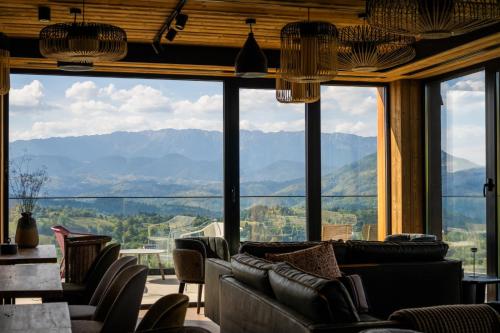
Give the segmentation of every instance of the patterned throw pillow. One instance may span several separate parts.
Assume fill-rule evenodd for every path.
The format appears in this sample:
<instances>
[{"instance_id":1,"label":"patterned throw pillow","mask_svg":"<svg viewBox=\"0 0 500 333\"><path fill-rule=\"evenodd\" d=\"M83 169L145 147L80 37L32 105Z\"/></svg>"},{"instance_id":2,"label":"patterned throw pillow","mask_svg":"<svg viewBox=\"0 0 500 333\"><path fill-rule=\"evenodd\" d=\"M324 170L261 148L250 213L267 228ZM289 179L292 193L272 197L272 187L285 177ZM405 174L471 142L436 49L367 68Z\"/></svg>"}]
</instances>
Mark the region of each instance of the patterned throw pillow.
<instances>
[{"instance_id":1,"label":"patterned throw pillow","mask_svg":"<svg viewBox=\"0 0 500 333\"><path fill-rule=\"evenodd\" d=\"M329 279L335 279L342 276L335 255L333 248L330 242L325 242L323 244L309 248L288 253L276 254L266 253L266 259L276 262L286 262L306 272L320 276Z\"/></svg>"}]
</instances>

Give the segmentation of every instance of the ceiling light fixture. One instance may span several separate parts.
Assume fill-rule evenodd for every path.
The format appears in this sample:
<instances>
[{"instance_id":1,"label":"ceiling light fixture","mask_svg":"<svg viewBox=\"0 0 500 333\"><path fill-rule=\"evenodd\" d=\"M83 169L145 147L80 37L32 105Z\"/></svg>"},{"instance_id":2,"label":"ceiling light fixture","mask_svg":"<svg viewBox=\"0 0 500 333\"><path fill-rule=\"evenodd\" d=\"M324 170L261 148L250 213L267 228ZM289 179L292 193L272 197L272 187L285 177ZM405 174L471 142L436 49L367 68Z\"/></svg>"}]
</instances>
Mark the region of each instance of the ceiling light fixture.
<instances>
[{"instance_id":1,"label":"ceiling light fixture","mask_svg":"<svg viewBox=\"0 0 500 333\"><path fill-rule=\"evenodd\" d=\"M6 35L0 32L0 95L4 95L8 93L10 89L10 66L9 62L10 56L9 45L9 41Z\"/></svg>"},{"instance_id":2,"label":"ceiling light fixture","mask_svg":"<svg viewBox=\"0 0 500 333\"><path fill-rule=\"evenodd\" d=\"M249 25L250 31L246 41L236 58L235 63L235 75L239 77L250 78L257 78L266 76L268 73L268 64L266 56L259 46L253 35L252 25L256 23L256 20L252 18L248 18L245 22Z\"/></svg>"},{"instance_id":3,"label":"ceiling light fixture","mask_svg":"<svg viewBox=\"0 0 500 333\"><path fill-rule=\"evenodd\" d=\"M284 26L281 31L281 49L280 58L282 77L288 81L305 83L310 82L323 82L331 80L336 76L338 68L337 55L338 40L336 27L332 23L317 21L309 21L309 13L308 20L299 22L290 23Z\"/></svg>"},{"instance_id":4,"label":"ceiling light fixture","mask_svg":"<svg viewBox=\"0 0 500 333\"><path fill-rule=\"evenodd\" d=\"M181 13L180 13L176 16L175 29L179 31L183 31L188 20L188 15Z\"/></svg>"},{"instance_id":5,"label":"ceiling light fixture","mask_svg":"<svg viewBox=\"0 0 500 333\"><path fill-rule=\"evenodd\" d=\"M85 22L85 4L83 0L83 6L82 22L77 22L76 18L82 11L77 8L71 8L70 13L74 15L74 22L70 23L61 23L48 26L41 30L39 38L39 45L41 54L46 57L55 59L62 62L81 63L93 63L99 61L116 61L124 58L127 53L127 37L125 31L119 27L107 24L89 22Z\"/></svg>"},{"instance_id":6,"label":"ceiling light fixture","mask_svg":"<svg viewBox=\"0 0 500 333\"><path fill-rule=\"evenodd\" d=\"M500 21L500 1L495 0L377 0L367 0L366 6L368 23L374 26L399 34L410 35L426 39L439 39L459 35Z\"/></svg>"},{"instance_id":7,"label":"ceiling light fixture","mask_svg":"<svg viewBox=\"0 0 500 333\"><path fill-rule=\"evenodd\" d=\"M172 42L175 38L177 34L177 31L175 29L171 28L170 28L166 34L165 38L169 41Z\"/></svg>"},{"instance_id":8,"label":"ceiling light fixture","mask_svg":"<svg viewBox=\"0 0 500 333\"><path fill-rule=\"evenodd\" d=\"M50 22L51 18L51 11L49 7L45 6L39 6L38 9L38 18L39 22L47 23Z\"/></svg>"},{"instance_id":9,"label":"ceiling light fixture","mask_svg":"<svg viewBox=\"0 0 500 333\"><path fill-rule=\"evenodd\" d=\"M363 72L372 72L396 66L412 60L416 54L415 48L411 45L415 42L415 38L410 36L403 36L387 32L377 28L367 25L359 25L341 28L339 31L339 48L338 52L339 64L339 69L348 71Z\"/></svg>"},{"instance_id":10,"label":"ceiling light fixture","mask_svg":"<svg viewBox=\"0 0 500 333\"><path fill-rule=\"evenodd\" d=\"M93 63L88 63L80 62L82 63L74 62L66 62L58 61L57 64L57 68L64 71L75 72L81 72L90 71L94 70L94 66Z\"/></svg>"},{"instance_id":11,"label":"ceiling light fixture","mask_svg":"<svg viewBox=\"0 0 500 333\"><path fill-rule=\"evenodd\" d=\"M284 79L278 74L276 81L276 99L281 103L312 103L318 101L320 98L320 83L303 83L291 82Z\"/></svg>"}]
</instances>

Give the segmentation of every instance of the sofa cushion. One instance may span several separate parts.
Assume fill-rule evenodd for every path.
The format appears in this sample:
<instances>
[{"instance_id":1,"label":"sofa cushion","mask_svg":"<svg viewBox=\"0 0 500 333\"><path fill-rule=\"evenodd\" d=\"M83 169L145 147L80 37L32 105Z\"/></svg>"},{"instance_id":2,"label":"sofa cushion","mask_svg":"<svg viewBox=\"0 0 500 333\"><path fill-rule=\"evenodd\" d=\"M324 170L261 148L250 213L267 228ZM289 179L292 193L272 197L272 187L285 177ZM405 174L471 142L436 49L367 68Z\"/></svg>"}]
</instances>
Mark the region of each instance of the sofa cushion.
<instances>
[{"instance_id":1,"label":"sofa cushion","mask_svg":"<svg viewBox=\"0 0 500 333\"><path fill-rule=\"evenodd\" d=\"M342 283L338 280L329 280L316 275L310 274L300 270L287 263L280 263L273 265L273 269L269 271L269 280L274 293L278 301L300 313L314 322L319 323L331 323L358 322L360 319L348 292Z\"/></svg>"},{"instance_id":2,"label":"sofa cushion","mask_svg":"<svg viewBox=\"0 0 500 333\"><path fill-rule=\"evenodd\" d=\"M232 273L236 279L248 285L253 288L271 296L274 294L270 285L268 272L272 267L273 263L264 259L255 257L245 253L232 256L231 263Z\"/></svg>"},{"instance_id":3,"label":"sofa cushion","mask_svg":"<svg viewBox=\"0 0 500 333\"><path fill-rule=\"evenodd\" d=\"M321 276L328 279L333 279L341 277L342 275L338 266L333 248L330 242L324 242L324 243L313 247L288 253L278 254L267 254L266 258L275 262L287 262L298 268L307 272Z\"/></svg>"},{"instance_id":4,"label":"sofa cushion","mask_svg":"<svg viewBox=\"0 0 500 333\"><path fill-rule=\"evenodd\" d=\"M260 258L265 258L268 253L276 254L277 253L288 253L308 248L322 244L323 242L316 241L298 242L248 242L242 242L240 246L239 253L247 253ZM347 249L347 245L342 241L330 241L334 249L337 261L339 264L343 264L345 260Z\"/></svg>"},{"instance_id":5,"label":"sofa cushion","mask_svg":"<svg viewBox=\"0 0 500 333\"><path fill-rule=\"evenodd\" d=\"M419 242L428 242L437 241L437 236L428 234L423 234L407 233L405 234L396 234L385 236L387 237L383 240L385 241L396 242L404 242L408 241Z\"/></svg>"},{"instance_id":6,"label":"sofa cushion","mask_svg":"<svg viewBox=\"0 0 500 333\"><path fill-rule=\"evenodd\" d=\"M448 244L441 242L390 242L368 241L347 241L348 251L348 255L347 262L351 264L358 263L385 263L427 261L439 261L444 259L448 250Z\"/></svg>"},{"instance_id":7,"label":"sofa cushion","mask_svg":"<svg viewBox=\"0 0 500 333\"><path fill-rule=\"evenodd\" d=\"M369 313L369 305L362 279L360 275L355 274L351 275L344 275L339 279L344 285L348 291L351 298L359 314L364 314Z\"/></svg>"}]
</instances>

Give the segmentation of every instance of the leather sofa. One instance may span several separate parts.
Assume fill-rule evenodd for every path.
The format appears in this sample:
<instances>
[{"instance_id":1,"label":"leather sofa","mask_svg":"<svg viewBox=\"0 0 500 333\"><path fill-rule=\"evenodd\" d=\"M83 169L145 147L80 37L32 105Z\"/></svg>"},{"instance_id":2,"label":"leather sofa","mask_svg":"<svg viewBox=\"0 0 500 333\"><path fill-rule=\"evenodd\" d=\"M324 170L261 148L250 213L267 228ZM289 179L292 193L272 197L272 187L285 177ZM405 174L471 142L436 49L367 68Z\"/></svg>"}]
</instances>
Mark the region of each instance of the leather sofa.
<instances>
[{"instance_id":1,"label":"leather sofa","mask_svg":"<svg viewBox=\"0 0 500 333\"><path fill-rule=\"evenodd\" d=\"M448 246L441 242L395 242L338 241L332 243L341 270L345 275L358 274L362 279L370 307L370 317L351 323L324 323L305 317L271 296L264 294L233 276L230 263L214 259L206 259L206 275L207 293L205 297L205 315L221 325L221 332L268 332L272 333L287 332L357 332L367 328L386 327L398 327L397 323L386 320L392 312L405 308L460 303L462 271L461 262L444 259ZM240 247L239 253L246 253L262 258L268 253L284 253L306 248L320 244L321 242L269 243L243 242Z\"/></svg>"}]
</instances>

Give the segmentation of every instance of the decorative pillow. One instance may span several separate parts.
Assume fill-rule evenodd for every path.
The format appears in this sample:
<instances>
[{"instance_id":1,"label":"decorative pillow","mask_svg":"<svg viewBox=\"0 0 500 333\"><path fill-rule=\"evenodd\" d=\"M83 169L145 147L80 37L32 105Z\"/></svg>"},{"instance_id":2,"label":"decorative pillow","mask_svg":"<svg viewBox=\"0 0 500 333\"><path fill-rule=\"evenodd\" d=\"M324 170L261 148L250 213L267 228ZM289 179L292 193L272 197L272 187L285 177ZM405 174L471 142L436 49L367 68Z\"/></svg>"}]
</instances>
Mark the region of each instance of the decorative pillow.
<instances>
[{"instance_id":1,"label":"decorative pillow","mask_svg":"<svg viewBox=\"0 0 500 333\"><path fill-rule=\"evenodd\" d=\"M282 262L273 265L273 269L269 271L269 280L274 293L278 301L307 317L316 323L334 323L357 322L361 320L345 286L338 280L332 280L323 278L300 270L287 263Z\"/></svg>"},{"instance_id":2,"label":"decorative pillow","mask_svg":"<svg viewBox=\"0 0 500 333\"><path fill-rule=\"evenodd\" d=\"M353 303L357 310L359 314L369 313L369 306L366 294L361 276L355 274L352 275L345 275L340 278L340 280L344 285L348 291Z\"/></svg>"},{"instance_id":3,"label":"decorative pillow","mask_svg":"<svg viewBox=\"0 0 500 333\"><path fill-rule=\"evenodd\" d=\"M321 276L328 279L335 279L341 277L342 275L339 268L331 242L326 242L323 244L306 249L288 253L278 254L266 254L266 259L276 262L287 262L296 267L309 273Z\"/></svg>"},{"instance_id":4,"label":"decorative pillow","mask_svg":"<svg viewBox=\"0 0 500 333\"><path fill-rule=\"evenodd\" d=\"M238 254L233 256L231 262L232 273L236 279L248 285L253 288L270 296L273 296L273 292L270 285L269 280L268 272L272 267L273 263L264 259L258 258L245 253L243 254Z\"/></svg>"}]
</instances>

